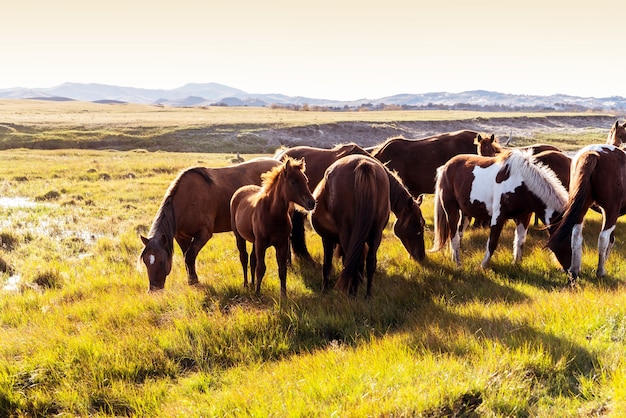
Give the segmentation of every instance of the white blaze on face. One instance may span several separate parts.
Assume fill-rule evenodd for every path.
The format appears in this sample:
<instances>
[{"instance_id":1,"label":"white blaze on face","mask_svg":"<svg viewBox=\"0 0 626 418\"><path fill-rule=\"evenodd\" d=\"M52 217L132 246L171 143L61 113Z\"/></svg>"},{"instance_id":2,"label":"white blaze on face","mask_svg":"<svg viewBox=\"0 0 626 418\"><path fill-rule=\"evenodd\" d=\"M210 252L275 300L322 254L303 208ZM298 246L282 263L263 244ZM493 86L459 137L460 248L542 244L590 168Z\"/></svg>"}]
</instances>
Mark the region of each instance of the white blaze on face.
<instances>
[{"instance_id":1,"label":"white blaze on face","mask_svg":"<svg viewBox=\"0 0 626 418\"><path fill-rule=\"evenodd\" d=\"M150 254L149 259L149 263L150 265L154 265L155 261L155 256L152 254Z\"/></svg>"}]
</instances>

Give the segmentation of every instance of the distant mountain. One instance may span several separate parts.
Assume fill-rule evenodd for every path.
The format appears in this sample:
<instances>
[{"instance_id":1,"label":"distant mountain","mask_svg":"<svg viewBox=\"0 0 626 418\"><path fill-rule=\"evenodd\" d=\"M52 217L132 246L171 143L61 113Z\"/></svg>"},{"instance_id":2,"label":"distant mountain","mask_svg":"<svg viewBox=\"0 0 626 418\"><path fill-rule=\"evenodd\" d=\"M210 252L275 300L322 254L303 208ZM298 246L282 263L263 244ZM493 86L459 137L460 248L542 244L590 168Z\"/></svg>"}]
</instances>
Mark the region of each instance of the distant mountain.
<instances>
[{"instance_id":1,"label":"distant mountain","mask_svg":"<svg viewBox=\"0 0 626 418\"><path fill-rule=\"evenodd\" d=\"M0 98L20 99L77 100L105 103L117 103L122 102L176 106L207 106L211 105L234 106L301 106L305 105L336 108L353 107L381 108L387 106L397 106L407 108L439 108L501 110L611 110L622 111L626 110L626 98L619 96L600 98L571 96L558 94L547 96L507 94L482 90L467 91L459 93L435 92L420 94L401 94L375 99L364 99L349 101L341 101L275 94L248 93L242 90L217 83L190 83L174 89L145 89L93 83L65 83L51 88L20 88L0 89Z\"/></svg>"}]
</instances>

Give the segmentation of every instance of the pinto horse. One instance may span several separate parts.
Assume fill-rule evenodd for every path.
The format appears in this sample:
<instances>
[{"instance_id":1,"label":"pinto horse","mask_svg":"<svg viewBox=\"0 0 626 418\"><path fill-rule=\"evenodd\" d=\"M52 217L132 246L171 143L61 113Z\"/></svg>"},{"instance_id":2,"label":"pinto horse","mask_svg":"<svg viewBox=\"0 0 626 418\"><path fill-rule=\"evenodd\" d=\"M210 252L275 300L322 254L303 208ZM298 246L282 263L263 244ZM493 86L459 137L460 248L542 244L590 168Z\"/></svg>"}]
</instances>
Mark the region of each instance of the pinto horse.
<instances>
[{"instance_id":1,"label":"pinto horse","mask_svg":"<svg viewBox=\"0 0 626 418\"><path fill-rule=\"evenodd\" d=\"M582 246L583 240L582 231L584 218L589 208L594 204L600 207L603 215L603 225L598 240L598 264L596 274L599 278L606 274L605 264L615 240L614 235L617 219L626 213L626 154L621 149L609 144L590 145L583 148L573 157L569 198L565 212L556 230L549 240L547 246L551 249L564 244L571 245L571 264L562 263L563 268L568 271L570 283L574 283L580 272L582 255Z\"/></svg>"},{"instance_id":2,"label":"pinto horse","mask_svg":"<svg viewBox=\"0 0 626 418\"><path fill-rule=\"evenodd\" d=\"M309 211L315 207L315 199L308 188L304 161L287 158L282 164L262 175L262 187L255 185L244 186L238 189L231 198L230 208L232 229L235 235L244 277L244 286L247 286L247 276L248 254L246 248L246 241L253 243L250 265L251 269L251 284L254 285L256 275L256 295L260 294L260 286L266 270L265 257L266 250L271 246L275 247L282 297L286 297L286 274L289 251L289 237L291 230L290 214L293 210L294 203Z\"/></svg>"},{"instance_id":3,"label":"pinto horse","mask_svg":"<svg viewBox=\"0 0 626 418\"><path fill-rule=\"evenodd\" d=\"M434 243L431 251L439 251L450 240L452 260L460 267L460 243L462 230L459 226L461 219L472 217L481 219L488 216L491 220L486 252L481 264L481 268L486 268L497 246L498 240L504 225L508 219L514 219L516 226L513 253L514 262L521 261L523 249L532 212L536 213L545 224L552 224L563 213L567 199L567 192L551 169L541 164L536 163L530 151L516 150L498 157L487 157L467 155L456 156L438 170L435 195L434 226ZM555 250L555 255L561 259L567 257L567 251Z\"/></svg>"},{"instance_id":4,"label":"pinto horse","mask_svg":"<svg viewBox=\"0 0 626 418\"><path fill-rule=\"evenodd\" d=\"M353 143L338 145L331 149L318 148L307 146L298 146L279 150L275 153L274 158L280 160L289 157L296 159L304 159L306 163L306 171L310 190L314 190L323 177L326 170L332 163L345 156L354 154L369 155L369 153L359 146ZM292 249L295 255L306 260L312 260L306 245L305 232L305 214L297 211L292 214L292 228L291 239Z\"/></svg>"},{"instance_id":5,"label":"pinto horse","mask_svg":"<svg viewBox=\"0 0 626 418\"><path fill-rule=\"evenodd\" d=\"M476 147L474 140L478 133L473 131L463 130L436 135L421 139L406 139L398 137L388 139L372 152L372 156L384 164L392 171L396 171L412 195L416 197L425 193L434 193L436 172L437 168L444 164L451 158L459 154L476 154Z\"/></svg>"},{"instance_id":6,"label":"pinto horse","mask_svg":"<svg viewBox=\"0 0 626 418\"><path fill-rule=\"evenodd\" d=\"M383 230L388 222L391 210L398 218L394 225L394 232L400 239L412 258L421 261L425 258L424 239L424 222L420 207L422 196L415 200L399 179L375 159L361 155L349 155L338 160L330 166L314 191L318 204L311 214L311 222L313 227L322 238L324 251L322 291L327 291L334 248L338 244L343 254L343 269L337 282L337 286L352 296L356 295L358 286L362 279L364 262L367 279L366 297L371 296L372 281L377 262L377 251L382 239Z\"/></svg>"},{"instance_id":7,"label":"pinto horse","mask_svg":"<svg viewBox=\"0 0 626 418\"><path fill-rule=\"evenodd\" d=\"M622 146L622 144L626 142L626 121L621 126L617 120L609 132L606 143L611 144L618 147Z\"/></svg>"},{"instance_id":8,"label":"pinto horse","mask_svg":"<svg viewBox=\"0 0 626 418\"><path fill-rule=\"evenodd\" d=\"M245 163L219 168L195 167L182 171L170 185L152 224L148 237L140 236L145 247L140 256L147 269L150 290L158 290L164 287L166 278L171 270L175 239L181 249L185 260L188 282L192 285L198 283L195 262L197 255L214 233L231 231L230 212L230 198L239 187L249 184L261 184L261 174L280 164L279 161L269 158L259 158Z\"/></svg>"}]
</instances>

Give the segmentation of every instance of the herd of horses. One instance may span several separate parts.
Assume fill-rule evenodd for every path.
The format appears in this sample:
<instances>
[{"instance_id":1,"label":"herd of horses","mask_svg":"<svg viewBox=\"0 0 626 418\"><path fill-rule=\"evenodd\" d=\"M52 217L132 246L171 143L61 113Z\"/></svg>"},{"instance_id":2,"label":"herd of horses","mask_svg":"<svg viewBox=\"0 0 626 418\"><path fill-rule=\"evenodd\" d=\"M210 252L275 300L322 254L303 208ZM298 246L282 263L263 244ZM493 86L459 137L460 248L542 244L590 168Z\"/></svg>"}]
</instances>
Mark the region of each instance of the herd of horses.
<instances>
[{"instance_id":1,"label":"herd of horses","mask_svg":"<svg viewBox=\"0 0 626 418\"><path fill-rule=\"evenodd\" d=\"M308 215L313 230L321 237L323 245L322 291L328 291L333 255L339 255L344 265L335 285L350 295L356 295L360 283L366 278L366 297L372 295L372 279L376 268L378 247L392 211L396 219L393 230L413 260L420 262L425 258L424 231L425 223L421 210L423 194L434 194L434 235L432 251L441 250L449 243L452 260L460 265L460 246L463 232L471 220L490 229L482 268L487 268L506 220L513 219L516 225L512 260L519 263L532 214L543 223L548 233L547 245L573 284L580 273L583 220L589 208L602 213L603 223L598 240L598 277L606 274L605 263L615 239L615 226L618 218L626 213L626 152L621 149L626 140L626 125L615 121L605 143L585 146L571 158L558 148L548 144L537 144L522 148L512 148L499 144L494 137L467 130L445 133L421 139L390 138L376 147L365 149L353 143L338 145L331 149L299 146L279 150L272 158L260 158L221 168L192 167L179 173L167 190L147 237L141 237L145 246L140 257L147 268L150 290L162 289L171 270L175 240L183 252L189 285L199 282L194 263L198 253L214 233L233 231L243 271L244 286L248 286L248 260L250 264L250 281L258 295L266 268L264 255L269 247L275 247L282 296L286 296L286 271L292 253L301 259L312 260L305 243L305 220ZM246 242L253 243L249 259Z\"/></svg>"}]
</instances>

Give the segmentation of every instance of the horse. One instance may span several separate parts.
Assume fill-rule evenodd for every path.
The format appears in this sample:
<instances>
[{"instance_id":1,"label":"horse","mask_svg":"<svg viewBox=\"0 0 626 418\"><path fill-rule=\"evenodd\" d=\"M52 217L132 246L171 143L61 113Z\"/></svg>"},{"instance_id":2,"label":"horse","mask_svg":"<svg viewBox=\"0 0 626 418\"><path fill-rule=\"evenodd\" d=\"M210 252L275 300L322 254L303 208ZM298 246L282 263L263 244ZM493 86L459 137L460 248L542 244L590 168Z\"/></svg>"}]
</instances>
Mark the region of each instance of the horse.
<instances>
[{"instance_id":1,"label":"horse","mask_svg":"<svg viewBox=\"0 0 626 418\"><path fill-rule=\"evenodd\" d=\"M475 144L477 148L477 153L478 155L491 157L503 152L507 152L515 149L526 150L530 149L534 155L545 151L555 151L562 152L561 148L548 144L534 144L523 147L512 148L501 145L496 139L494 133L489 137L478 134L475 139Z\"/></svg>"},{"instance_id":2,"label":"horse","mask_svg":"<svg viewBox=\"0 0 626 418\"><path fill-rule=\"evenodd\" d=\"M485 255L481 263L481 268L487 268L497 245L499 237L505 223L509 219L514 219L516 226L513 253L513 262L519 262L522 258L522 249L526 239L527 231L532 213L536 213L545 225L552 225L564 211L567 200L567 192L552 170L545 166L536 162L530 150L523 151L515 150L497 157L487 157L467 155L456 156L438 170L435 195L434 226L434 242L432 252L441 250L450 239L452 260L460 267L460 242L462 234L459 224L462 217L491 218L490 231ZM560 259L566 259L569 253L562 248L554 248L555 255ZM549 227L548 232L554 231Z\"/></svg>"},{"instance_id":3,"label":"horse","mask_svg":"<svg viewBox=\"0 0 626 418\"><path fill-rule=\"evenodd\" d=\"M563 267L568 273L570 283L573 284L579 275L581 266L583 237L582 232L584 218L588 210L593 204L599 207L603 216L603 225L598 240L598 262L596 276L601 277L606 275L605 264L615 240L614 235L617 219L626 213L626 154L621 149L610 144L596 144L584 147L576 153L572 160L571 179L568 204L558 227L547 243L548 248L554 248L564 243L571 247L572 256L570 264L562 263Z\"/></svg>"},{"instance_id":4,"label":"horse","mask_svg":"<svg viewBox=\"0 0 626 418\"><path fill-rule=\"evenodd\" d=\"M444 164L451 158L459 154L476 154L476 147L474 140L478 133L473 131L464 130L440 134L420 139L407 139L400 137L389 138L372 152L372 156L384 164L392 171L396 171L412 195L416 197L425 193L433 194L435 190L435 180L437 168Z\"/></svg>"},{"instance_id":5,"label":"horse","mask_svg":"<svg viewBox=\"0 0 626 418\"><path fill-rule=\"evenodd\" d=\"M286 297L286 274L289 251L289 237L291 230L290 214L293 210L293 204L299 205L308 211L314 208L316 202L308 187L304 161L287 158L283 163L262 175L262 187L255 185L249 185L239 188L233 195L230 203L231 225L236 241L244 276L244 287L248 286L247 275L248 254L246 248L246 242L253 243L250 261L251 273L251 284L254 285L256 275L256 294L260 295L260 286L266 270L265 255L267 248L275 247L281 290L281 297Z\"/></svg>"},{"instance_id":6,"label":"horse","mask_svg":"<svg viewBox=\"0 0 626 418\"><path fill-rule=\"evenodd\" d=\"M626 142L626 121L621 126L617 120L611 128L607 137L606 143L611 144L618 147L622 146L622 144Z\"/></svg>"},{"instance_id":7,"label":"horse","mask_svg":"<svg viewBox=\"0 0 626 418\"><path fill-rule=\"evenodd\" d=\"M359 146L353 143L335 145L332 149L319 148L308 146L298 146L279 150L275 153L274 158L280 160L287 157L298 159L304 159L307 167L306 171L310 190L314 190L323 177L326 170L332 163L345 156L354 154L365 155L369 155L369 153ZM306 245L305 232L305 214L297 211L292 214L292 228L291 239L292 249L295 255L304 260L313 261Z\"/></svg>"},{"instance_id":8,"label":"horse","mask_svg":"<svg viewBox=\"0 0 626 418\"><path fill-rule=\"evenodd\" d=\"M166 192L152 224L148 237L141 236L144 247L139 259L143 261L147 269L150 290L164 289L166 277L171 272L174 247L173 241L176 240L184 256L188 282L191 286L198 283L195 261L198 254L214 233L231 231L230 212L230 198L239 187L249 184L261 184L261 174L280 164L280 162L270 158L259 158L245 163L219 168L192 167L180 172Z\"/></svg>"},{"instance_id":9,"label":"horse","mask_svg":"<svg viewBox=\"0 0 626 418\"><path fill-rule=\"evenodd\" d=\"M388 222L391 210L397 218L393 228L412 258L420 262L425 258L424 235L424 221L421 212L422 195L416 201L399 179L375 159L362 155L350 155L337 160L326 171L324 177L318 184L313 193L318 202L311 214L311 223L316 232L322 237L324 253L322 292L327 291L334 249L337 244L343 253L343 269L337 282L337 286L350 295L355 297L362 275L364 262L367 278L366 298L371 296L372 281L377 262L377 251L382 239L383 230Z\"/></svg>"}]
</instances>

